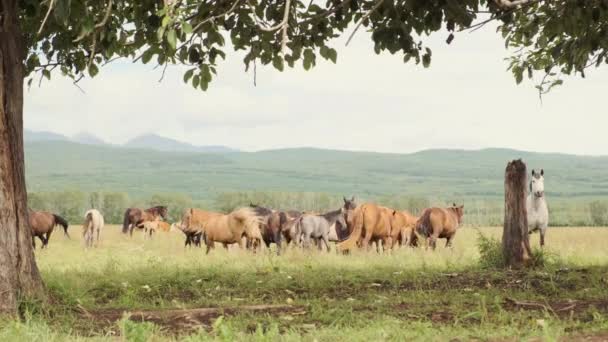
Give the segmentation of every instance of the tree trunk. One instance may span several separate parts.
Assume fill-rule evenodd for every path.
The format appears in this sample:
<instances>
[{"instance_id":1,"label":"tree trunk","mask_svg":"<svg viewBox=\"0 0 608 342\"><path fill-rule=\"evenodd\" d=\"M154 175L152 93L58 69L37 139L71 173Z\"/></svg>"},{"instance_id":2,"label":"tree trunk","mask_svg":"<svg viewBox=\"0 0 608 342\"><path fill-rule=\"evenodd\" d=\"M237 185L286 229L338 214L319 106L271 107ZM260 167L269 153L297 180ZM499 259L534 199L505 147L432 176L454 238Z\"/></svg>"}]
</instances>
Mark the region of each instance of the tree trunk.
<instances>
[{"instance_id":1,"label":"tree trunk","mask_svg":"<svg viewBox=\"0 0 608 342\"><path fill-rule=\"evenodd\" d=\"M508 163L505 174L505 208L504 227L502 241L504 258L507 266L516 267L521 267L526 265L530 261L531 251L529 243L526 202L526 165L519 159Z\"/></svg>"},{"instance_id":2,"label":"tree trunk","mask_svg":"<svg viewBox=\"0 0 608 342\"><path fill-rule=\"evenodd\" d=\"M22 35L19 27L17 1L13 0L0 0L0 315L17 313L20 299L43 295L43 283L36 265L32 247L32 239L27 218L27 204L24 169L23 128L23 60Z\"/></svg>"}]
</instances>

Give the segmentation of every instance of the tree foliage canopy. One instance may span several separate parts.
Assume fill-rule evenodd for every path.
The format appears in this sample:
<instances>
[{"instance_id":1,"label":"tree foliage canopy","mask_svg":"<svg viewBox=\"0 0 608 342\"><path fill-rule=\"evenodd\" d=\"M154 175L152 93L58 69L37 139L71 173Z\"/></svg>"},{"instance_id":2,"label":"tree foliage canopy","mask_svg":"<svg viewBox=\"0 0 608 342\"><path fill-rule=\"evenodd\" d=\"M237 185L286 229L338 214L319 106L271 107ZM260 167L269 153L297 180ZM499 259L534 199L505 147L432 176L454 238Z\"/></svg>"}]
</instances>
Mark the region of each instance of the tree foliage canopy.
<instances>
[{"instance_id":1,"label":"tree foliage canopy","mask_svg":"<svg viewBox=\"0 0 608 342\"><path fill-rule=\"evenodd\" d=\"M404 62L422 63L426 67L430 65L432 52L424 43L424 38L435 32L448 30L447 43L451 42L458 33L495 20L501 22L499 28L507 46L513 50L509 67L518 83L527 75L532 78L536 71L546 76L538 87L542 92L561 82L559 75L577 73L583 76L588 66L598 66L604 63L608 44L608 0L319 0L140 0L134 1L112 0L19 0L21 25L25 36L26 76L37 72L49 79L53 69L58 68L64 74L77 80L86 75L95 76L101 66L117 58L127 58L145 63L189 65L183 80L205 91L216 73L216 64L226 56L226 40L230 39L232 48L245 51L244 63L248 69L253 63L271 64L279 70L301 64L307 70L315 65L318 57L337 62L337 51L329 44L336 43L333 39L346 33L353 34L359 28L370 31L376 54L385 51L403 56Z\"/></svg>"}]
</instances>

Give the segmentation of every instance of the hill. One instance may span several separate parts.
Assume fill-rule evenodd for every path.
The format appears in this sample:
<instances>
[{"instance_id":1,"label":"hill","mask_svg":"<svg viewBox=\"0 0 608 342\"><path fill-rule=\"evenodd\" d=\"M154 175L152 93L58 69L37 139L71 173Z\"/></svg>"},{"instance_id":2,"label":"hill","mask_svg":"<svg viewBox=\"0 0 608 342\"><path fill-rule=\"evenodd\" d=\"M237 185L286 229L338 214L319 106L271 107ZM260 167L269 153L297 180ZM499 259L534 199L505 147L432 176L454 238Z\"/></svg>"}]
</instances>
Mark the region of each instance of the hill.
<instances>
[{"instance_id":1,"label":"hill","mask_svg":"<svg viewBox=\"0 0 608 342\"><path fill-rule=\"evenodd\" d=\"M132 139L122 146L129 148L138 148L151 149L161 151L166 151L173 152L177 151L182 152L192 152L215 153L223 153L232 152L235 150L222 146L197 146L187 143L153 134L147 134Z\"/></svg>"},{"instance_id":2,"label":"hill","mask_svg":"<svg viewBox=\"0 0 608 342\"><path fill-rule=\"evenodd\" d=\"M218 193L236 191L266 191L323 192L339 195L355 194L367 198L396 194L446 199L485 198L500 199L503 194L503 174L507 161L516 158L523 158L530 168L545 168L548 196L568 198L573 197L598 197L608 195L608 157L594 157L526 152L506 149L488 149L476 151L450 150L431 150L410 154L392 154L325 150L308 148L275 150L252 153L239 152L225 153L173 152L106 146L86 145L63 141L27 141L26 146L26 171L28 191L56 191L71 189L85 191L123 191L140 198L155 193L184 193L197 200L213 199Z\"/></svg>"}]
</instances>

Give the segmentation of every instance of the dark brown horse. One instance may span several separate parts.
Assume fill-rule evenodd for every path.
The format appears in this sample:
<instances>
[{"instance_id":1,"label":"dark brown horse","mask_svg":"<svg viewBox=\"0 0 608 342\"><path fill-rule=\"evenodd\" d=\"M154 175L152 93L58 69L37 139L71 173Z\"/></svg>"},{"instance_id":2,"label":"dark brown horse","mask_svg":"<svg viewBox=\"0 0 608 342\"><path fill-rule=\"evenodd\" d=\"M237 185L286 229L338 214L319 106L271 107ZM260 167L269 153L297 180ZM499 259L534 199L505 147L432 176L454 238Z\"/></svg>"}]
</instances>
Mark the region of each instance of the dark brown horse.
<instances>
[{"instance_id":1,"label":"dark brown horse","mask_svg":"<svg viewBox=\"0 0 608 342\"><path fill-rule=\"evenodd\" d=\"M143 222L150 221L154 221L160 217L165 220L168 213L167 206L156 206L144 210L137 208L128 208L125 212L124 216L122 232L125 233L129 232L131 236L135 227L142 229L143 227Z\"/></svg>"},{"instance_id":2,"label":"dark brown horse","mask_svg":"<svg viewBox=\"0 0 608 342\"><path fill-rule=\"evenodd\" d=\"M268 249L272 243L277 244L277 254L280 255L282 246L282 241L285 236L288 244L291 240L290 236L284 234L284 230L288 225L288 223L302 214L301 212L293 210L281 211L272 210L252 203L250 203L250 206L261 220L260 228L263 241Z\"/></svg>"},{"instance_id":3,"label":"dark brown horse","mask_svg":"<svg viewBox=\"0 0 608 342\"><path fill-rule=\"evenodd\" d=\"M28 219L32 234L32 243L35 250L36 245L35 242L35 237L38 237L42 243L42 248L47 247L51 235L56 225L61 225L64 229L64 233L69 239L69 235L67 231L68 227L68 222L63 218L55 214L49 212L28 210Z\"/></svg>"}]
</instances>

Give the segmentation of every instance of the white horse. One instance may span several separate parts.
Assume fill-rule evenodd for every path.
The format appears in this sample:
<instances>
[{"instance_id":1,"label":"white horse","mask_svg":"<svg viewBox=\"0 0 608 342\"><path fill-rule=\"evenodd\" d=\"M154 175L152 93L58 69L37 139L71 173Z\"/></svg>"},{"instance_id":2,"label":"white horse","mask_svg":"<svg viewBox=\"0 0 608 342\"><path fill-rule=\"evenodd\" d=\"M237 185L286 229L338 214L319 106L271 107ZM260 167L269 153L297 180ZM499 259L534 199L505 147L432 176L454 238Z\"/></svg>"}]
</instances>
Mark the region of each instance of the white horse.
<instances>
[{"instance_id":1,"label":"white horse","mask_svg":"<svg viewBox=\"0 0 608 342\"><path fill-rule=\"evenodd\" d=\"M532 169L532 176L529 187L530 191L527 197L526 205L527 209L528 231L530 234L536 231L540 231L540 246L544 247L544 240L549 221L549 216L547 203L545 198L544 183L544 171L542 168L539 174Z\"/></svg>"},{"instance_id":2,"label":"white horse","mask_svg":"<svg viewBox=\"0 0 608 342\"><path fill-rule=\"evenodd\" d=\"M104 219L102 215L98 210L94 209L89 209L85 214L85 221L83 225L83 237L86 249L92 247L95 239L95 246L99 246L101 230L102 230L104 226Z\"/></svg>"}]
</instances>

